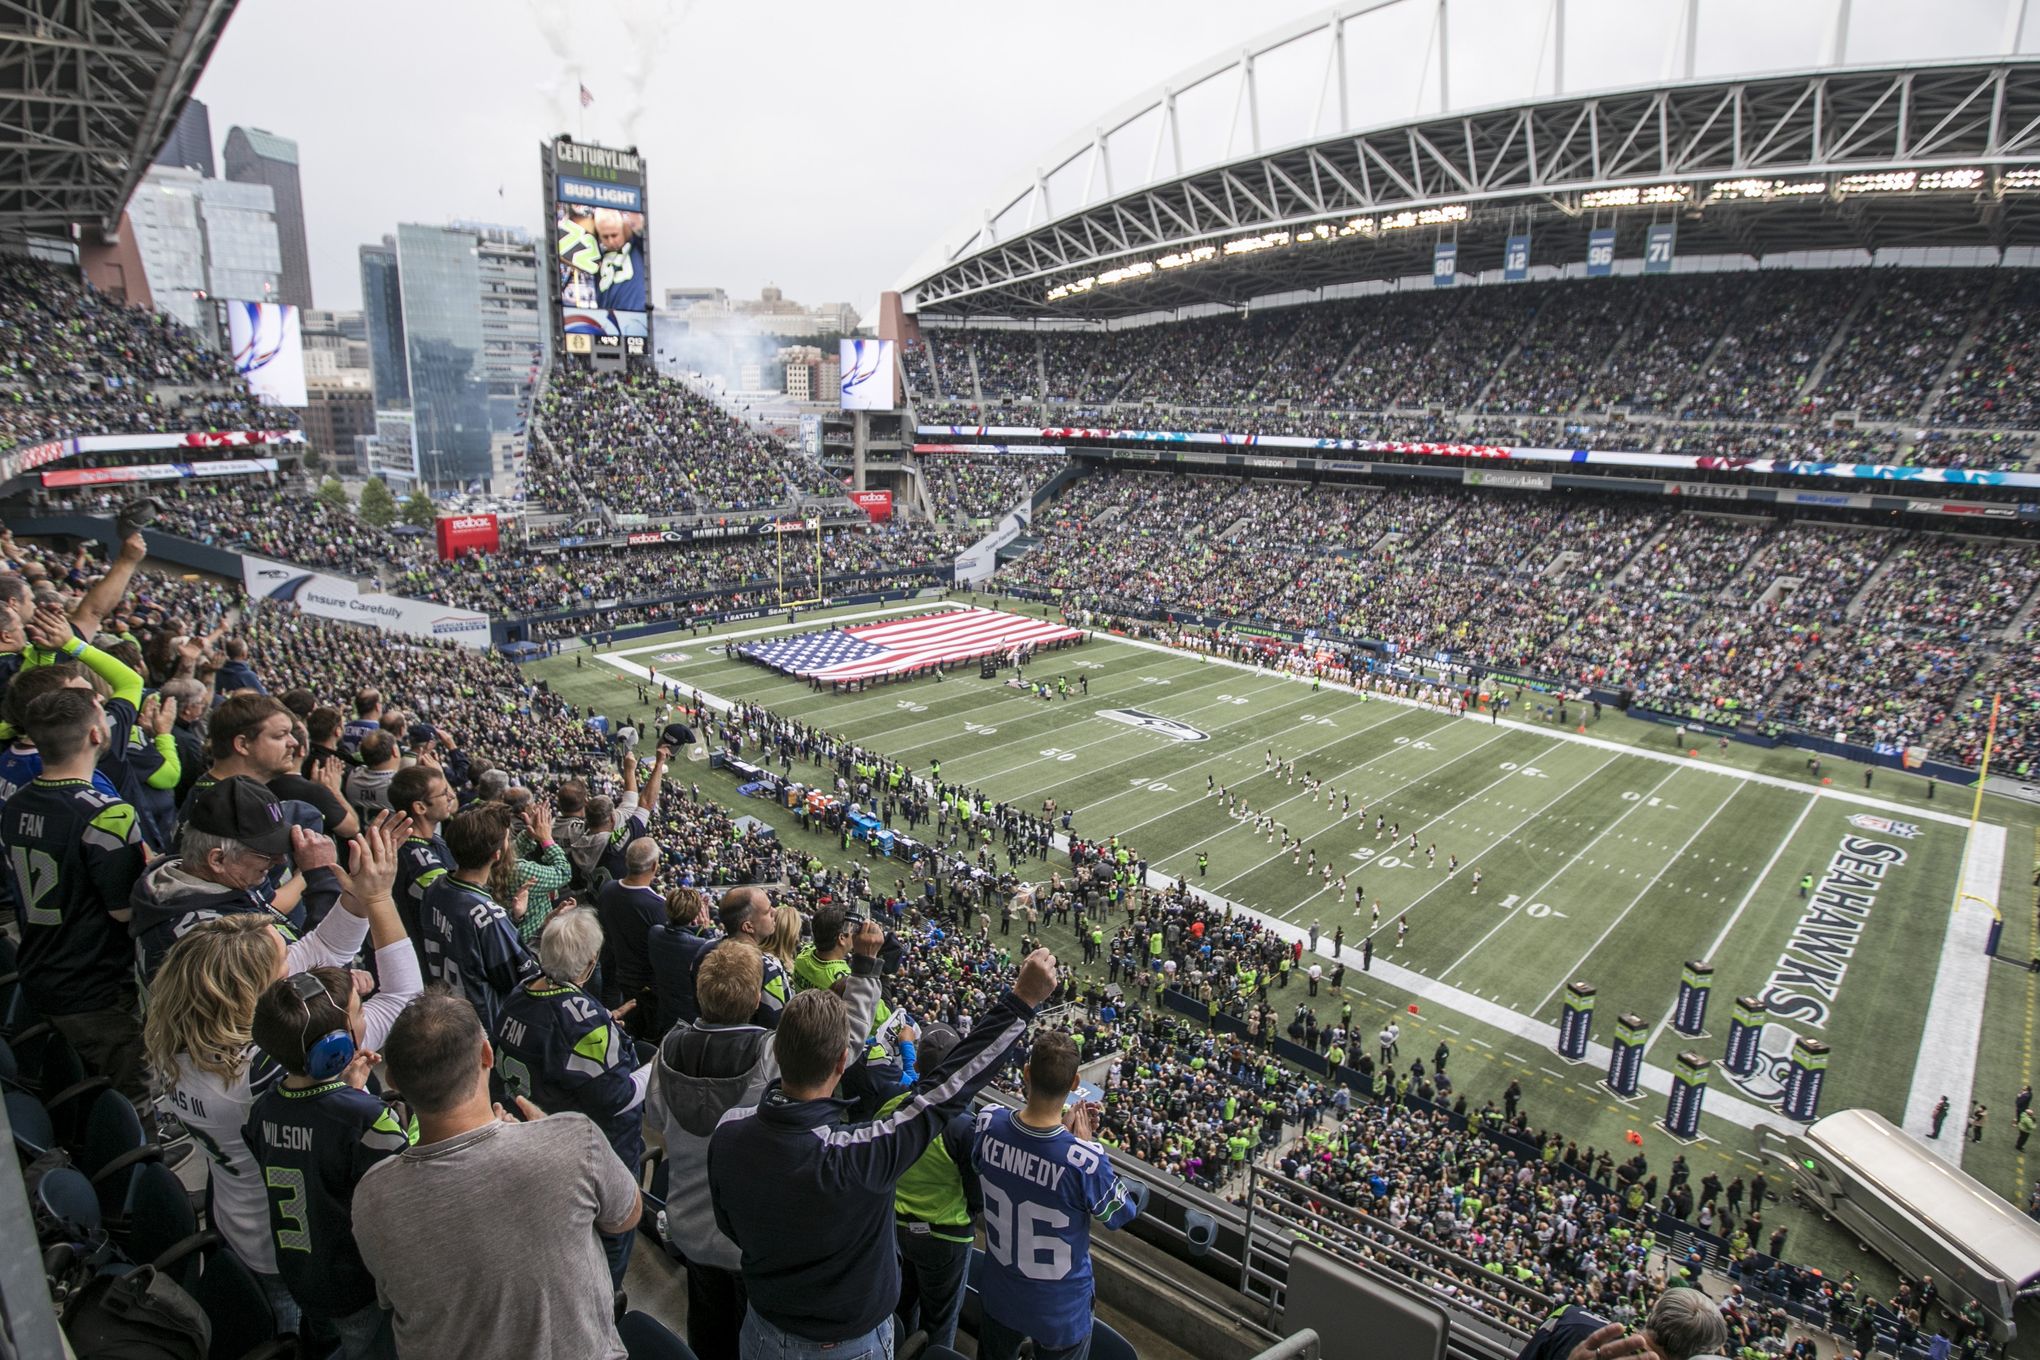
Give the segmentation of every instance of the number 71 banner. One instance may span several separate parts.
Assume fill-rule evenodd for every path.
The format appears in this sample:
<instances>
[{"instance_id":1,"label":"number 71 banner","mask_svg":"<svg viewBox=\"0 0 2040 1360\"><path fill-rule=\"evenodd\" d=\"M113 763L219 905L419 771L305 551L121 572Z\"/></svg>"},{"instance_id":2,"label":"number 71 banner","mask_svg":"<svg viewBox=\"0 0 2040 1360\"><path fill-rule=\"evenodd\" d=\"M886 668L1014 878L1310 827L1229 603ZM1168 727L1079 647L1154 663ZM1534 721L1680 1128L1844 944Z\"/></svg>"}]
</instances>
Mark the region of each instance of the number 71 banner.
<instances>
[{"instance_id":1,"label":"number 71 banner","mask_svg":"<svg viewBox=\"0 0 2040 1360\"><path fill-rule=\"evenodd\" d=\"M1654 274L1671 272L1675 251L1675 224L1651 225L1647 230L1645 244L1644 273Z\"/></svg>"}]
</instances>

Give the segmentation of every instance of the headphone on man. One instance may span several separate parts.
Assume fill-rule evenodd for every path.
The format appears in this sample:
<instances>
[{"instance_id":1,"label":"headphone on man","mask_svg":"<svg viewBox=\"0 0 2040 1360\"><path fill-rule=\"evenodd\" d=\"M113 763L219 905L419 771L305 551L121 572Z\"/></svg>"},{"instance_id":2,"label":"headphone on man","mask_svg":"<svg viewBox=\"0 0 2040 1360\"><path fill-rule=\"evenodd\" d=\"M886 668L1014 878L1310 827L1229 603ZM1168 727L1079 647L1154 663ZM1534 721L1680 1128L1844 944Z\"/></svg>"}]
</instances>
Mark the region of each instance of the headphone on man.
<instances>
[{"instance_id":1,"label":"headphone on man","mask_svg":"<svg viewBox=\"0 0 2040 1360\"><path fill-rule=\"evenodd\" d=\"M303 1036L307 1076L323 1081L339 1077L356 1055L356 1044L350 1032L343 1025L313 1040L310 1033L313 1024L312 1007L313 1000L326 1000L330 1005L330 997L322 981L312 972L297 973L289 979L291 990L305 1008Z\"/></svg>"}]
</instances>

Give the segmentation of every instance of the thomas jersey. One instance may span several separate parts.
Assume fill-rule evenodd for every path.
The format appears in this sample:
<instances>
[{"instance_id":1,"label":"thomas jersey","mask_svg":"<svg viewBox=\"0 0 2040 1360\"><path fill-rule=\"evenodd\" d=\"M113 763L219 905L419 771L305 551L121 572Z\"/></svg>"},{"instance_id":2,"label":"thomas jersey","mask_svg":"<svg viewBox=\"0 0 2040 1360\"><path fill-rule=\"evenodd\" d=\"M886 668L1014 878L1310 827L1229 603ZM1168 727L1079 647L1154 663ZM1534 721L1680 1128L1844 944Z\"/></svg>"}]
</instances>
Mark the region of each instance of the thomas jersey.
<instances>
[{"instance_id":1,"label":"thomas jersey","mask_svg":"<svg viewBox=\"0 0 2040 1360\"><path fill-rule=\"evenodd\" d=\"M1134 1219L1138 1209L1127 1187L1117 1179L1103 1150L1060 1127L1044 1133L1021 1124L1010 1110L995 1107L980 1114L972 1153L983 1196L987 1249L992 1265L980 1283L985 1314L1046 1347L1071 1346L1090 1335L1093 1291L1088 1222L1094 1217L1113 1230Z\"/></svg>"},{"instance_id":2,"label":"thomas jersey","mask_svg":"<svg viewBox=\"0 0 2040 1360\"><path fill-rule=\"evenodd\" d=\"M538 970L505 912L483 889L446 876L436 879L424 894L420 925L426 981L444 983L474 1004L486 1031L494 1032L503 999Z\"/></svg>"},{"instance_id":3,"label":"thomas jersey","mask_svg":"<svg viewBox=\"0 0 2040 1360\"><path fill-rule=\"evenodd\" d=\"M375 1282L362 1261L353 1237L351 1204L356 1184L371 1165L404 1149L416 1135L396 1110L339 1078L300 1090L276 1083L256 1099L244 1130L245 1143L260 1166L268 1197L269 1225L277 1266L293 1298L307 1310L324 1317L343 1317L377 1301Z\"/></svg>"},{"instance_id":4,"label":"thomas jersey","mask_svg":"<svg viewBox=\"0 0 2040 1360\"><path fill-rule=\"evenodd\" d=\"M643 1159L642 1088L632 1076L638 1065L633 1041L600 1001L581 989L547 981L541 988L519 986L505 999L492 1032L497 1054L497 1071L508 1096L521 1095L549 1113L577 1111L596 1123L626 1166L635 1168Z\"/></svg>"},{"instance_id":5,"label":"thomas jersey","mask_svg":"<svg viewBox=\"0 0 2040 1360\"><path fill-rule=\"evenodd\" d=\"M450 871L453 861L450 850L437 835L430 838L409 837L399 849L397 878L393 895L401 918L411 939L422 946L421 912L426 892Z\"/></svg>"}]
</instances>

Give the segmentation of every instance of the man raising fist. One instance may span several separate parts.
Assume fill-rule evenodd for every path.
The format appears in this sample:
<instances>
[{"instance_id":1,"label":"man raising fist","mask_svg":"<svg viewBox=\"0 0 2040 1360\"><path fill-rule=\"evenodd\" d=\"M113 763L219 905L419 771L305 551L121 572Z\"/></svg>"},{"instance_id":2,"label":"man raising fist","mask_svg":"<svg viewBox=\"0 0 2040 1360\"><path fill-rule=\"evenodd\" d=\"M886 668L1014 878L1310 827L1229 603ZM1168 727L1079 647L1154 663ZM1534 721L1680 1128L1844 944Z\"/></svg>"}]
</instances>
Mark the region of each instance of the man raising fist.
<instances>
[{"instance_id":1,"label":"man raising fist","mask_svg":"<svg viewBox=\"0 0 2040 1360\"><path fill-rule=\"evenodd\" d=\"M830 1098L857 1044L846 1043L845 1003L830 988L802 992L787 1004L774 1035L774 1053L781 1075L759 1104L724 1114L708 1143L708 1173L717 1225L739 1247L749 1304L739 1343L744 1357L764 1357L815 1343L838 1347L844 1355L891 1352L891 1310L901 1288L892 1224L895 1184L945 1126L990 1079L1057 983L1057 961L1043 948L1026 958L1012 989L1001 996L940 1065L923 1075L907 1100L881 1118L860 1125L841 1122L843 1106ZM852 978L877 969L882 931L867 921L853 940Z\"/></svg>"}]
</instances>

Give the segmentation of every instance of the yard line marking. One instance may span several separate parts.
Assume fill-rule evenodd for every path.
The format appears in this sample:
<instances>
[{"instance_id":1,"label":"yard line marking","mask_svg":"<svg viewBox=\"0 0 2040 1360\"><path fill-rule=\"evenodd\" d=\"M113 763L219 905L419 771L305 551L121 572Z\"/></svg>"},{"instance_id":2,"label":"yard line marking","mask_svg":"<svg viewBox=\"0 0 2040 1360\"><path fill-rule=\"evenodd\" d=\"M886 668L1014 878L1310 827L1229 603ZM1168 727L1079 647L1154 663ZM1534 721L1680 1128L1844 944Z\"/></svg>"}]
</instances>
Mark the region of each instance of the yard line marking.
<instances>
[{"instance_id":1,"label":"yard line marking","mask_svg":"<svg viewBox=\"0 0 2040 1360\"><path fill-rule=\"evenodd\" d=\"M1821 799L1830 799L1855 807L1876 809L1909 820L1925 820L1967 827L1968 817L1874 798L1831 787L1814 787L1780 776L1714 764L1622 742L1553 729L1548 725L1503 717L1488 724L1544 737L1555 737L1566 743L1588 746L1713 775L1762 784ZM1143 640L1117 637L1092 630L1095 636L1129 646L1167 654L1179 654L1182 650ZM1437 706L1377 691L1365 691L1372 700L1437 711ZM1227 666L1247 672L1262 672L1262 668L1211 656L1210 664ZM1357 687L1328 680L1322 682L1327 692L1360 693ZM1302 683L1312 677L1291 674L1291 678ZM1462 716L1477 722L1481 715L1469 713Z\"/></svg>"},{"instance_id":2,"label":"yard line marking","mask_svg":"<svg viewBox=\"0 0 2040 1360\"><path fill-rule=\"evenodd\" d=\"M1674 768L1642 797L1630 803L1628 807L1535 889L1519 900L1524 905L1536 900L1550 884L1562 876L1604 837L1612 832L1633 812L1648 805L1649 799L1679 771ZM1521 909L1521 905L1510 908L1499 921L1456 961L1437 975L1441 981L1455 971L1484 946L1486 942L1517 916Z\"/></svg>"},{"instance_id":3,"label":"yard line marking","mask_svg":"<svg viewBox=\"0 0 2040 1360\"><path fill-rule=\"evenodd\" d=\"M1712 942L1702 957L1711 960L1716 956L1736 924L1818 803L1818 798L1810 798L1744 896ZM1649 1052L1673 1017L1677 1008L1673 1005L1653 1030L1645 1046L1645 1054Z\"/></svg>"},{"instance_id":4,"label":"yard line marking","mask_svg":"<svg viewBox=\"0 0 2040 1360\"><path fill-rule=\"evenodd\" d=\"M1456 1037L1460 1035L1460 1031L1450 1026L1440 1023L1435 1027Z\"/></svg>"},{"instance_id":5,"label":"yard line marking","mask_svg":"<svg viewBox=\"0 0 2040 1360\"><path fill-rule=\"evenodd\" d=\"M1709 816L1692 833L1678 851L1664 861L1631 901L1609 924L1585 953L1538 1004L1534 1013L1541 1013L1565 983L1576 977L1592 956L1634 908L1653 888L1668 870L1698 838L1745 786L1736 785Z\"/></svg>"},{"instance_id":6,"label":"yard line marking","mask_svg":"<svg viewBox=\"0 0 2040 1360\"><path fill-rule=\"evenodd\" d=\"M1499 737L1490 737L1467 751L1447 759L1443 765L1434 766L1370 800L1377 805L1429 777L1438 770L1474 755L1488 746ZM1291 851L1285 848L1217 885L1210 891L1217 892L1258 871ZM1417 746L1413 743L1403 746L1393 746L1366 761L1347 770L1341 778L1347 777L1393 754L1415 751ZM1297 794L1267 808L1258 810L1261 815L1272 816L1277 810L1309 795ZM1448 718L1446 723L1428 731L1416 741L1421 741L1448 726L1452 720Z\"/></svg>"}]
</instances>

